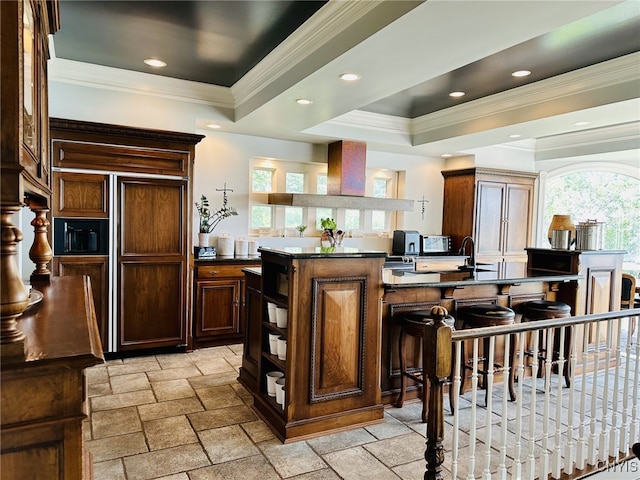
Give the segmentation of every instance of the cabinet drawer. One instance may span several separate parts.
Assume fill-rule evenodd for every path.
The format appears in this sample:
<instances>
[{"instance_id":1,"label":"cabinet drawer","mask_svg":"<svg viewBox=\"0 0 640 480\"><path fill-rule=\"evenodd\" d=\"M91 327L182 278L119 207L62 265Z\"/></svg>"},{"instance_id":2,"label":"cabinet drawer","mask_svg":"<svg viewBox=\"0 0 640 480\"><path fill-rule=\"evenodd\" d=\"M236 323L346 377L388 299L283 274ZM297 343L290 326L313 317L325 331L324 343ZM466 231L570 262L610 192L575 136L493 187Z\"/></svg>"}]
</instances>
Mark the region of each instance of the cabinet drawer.
<instances>
[{"instance_id":1,"label":"cabinet drawer","mask_svg":"<svg viewBox=\"0 0 640 480\"><path fill-rule=\"evenodd\" d=\"M196 266L196 279L203 279L223 277L243 277L242 269L249 265L241 264L236 265L218 265Z\"/></svg>"}]
</instances>

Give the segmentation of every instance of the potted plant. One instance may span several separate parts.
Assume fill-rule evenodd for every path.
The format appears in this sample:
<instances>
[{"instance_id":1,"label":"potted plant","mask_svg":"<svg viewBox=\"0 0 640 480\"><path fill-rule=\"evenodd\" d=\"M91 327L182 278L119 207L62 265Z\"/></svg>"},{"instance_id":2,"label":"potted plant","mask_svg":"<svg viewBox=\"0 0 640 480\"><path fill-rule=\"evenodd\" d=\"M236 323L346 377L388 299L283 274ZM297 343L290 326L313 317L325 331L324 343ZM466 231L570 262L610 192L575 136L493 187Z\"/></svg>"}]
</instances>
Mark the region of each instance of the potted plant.
<instances>
[{"instance_id":1,"label":"potted plant","mask_svg":"<svg viewBox=\"0 0 640 480\"><path fill-rule=\"evenodd\" d=\"M208 199L205 195L201 195L200 202L194 202L199 216L199 242L200 246L209 246L209 235L222 220L231 216L237 215L235 208L227 205L227 197L226 192L223 192L223 205L219 210L211 211Z\"/></svg>"},{"instance_id":2,"label":"potted plant","mask_svg":"<svg viewBox=\"0 0 640 480\"><path fill-rule=\"evenodd\" d=\"M343 230L337 230L334 235L334 231L337 226L336 222L331 218L322 218L320 224L323 231L321 237L321 245L324 247L333 247L337 245L341 245L344 234Z\"/></svg>"},{"instance_id":3,"label":"potted plant","mask_svg":"<svg viewBox=\"0 0 640 480\"><path fill-rule=\"evenodd\" d=\"M304 231L306 230L307 226L303 224L301 224L296 227L297 231L298 229L299 235L300 237L304 237Z\"/></svg>"}]
</instances>

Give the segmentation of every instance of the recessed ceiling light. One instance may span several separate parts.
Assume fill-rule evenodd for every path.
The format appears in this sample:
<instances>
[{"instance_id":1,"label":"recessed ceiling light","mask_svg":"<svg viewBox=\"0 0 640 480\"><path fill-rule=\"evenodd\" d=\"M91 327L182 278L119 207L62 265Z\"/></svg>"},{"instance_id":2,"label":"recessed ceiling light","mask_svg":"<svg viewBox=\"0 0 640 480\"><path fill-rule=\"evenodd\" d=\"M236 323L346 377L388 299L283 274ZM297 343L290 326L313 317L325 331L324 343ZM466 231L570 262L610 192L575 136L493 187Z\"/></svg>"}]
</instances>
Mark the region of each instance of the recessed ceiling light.
<instances>
[{"instance_id":1,"label":"recessed ceiling light","mask_svg":"<svg viewBox=\"0 0 640 480\"><path fill-rule=\"evenodd\" d=\"M579 121L574 123L575 126L583 126L588 125L591 123L587 121Z\"/></svg>"},{"instance_id":2,"label":"recessed ceiling light","mask_svg":"<svg viewBox=\"0 0 640 480\"><path fill-rule=\"evenodd\" d=\"M222 127L218 124L214 123L210 123L206 125L207 128L212 129L219 129Z\"/></svg>"},{"instance_id":3,"label":"recessed ceiling light","mask_svg":"<svg viewBox=\"0 0 640 480\"><path fill-rule=\"evenodd\" d=\"M509 135L509 138L519 138L522 136L519 134L513 134Z\"/></svg>"},{"instance_id":4,"label":"recessed ceiling light","mask_svg":"<svg viewBox=\"0 0 640 480\"><path fill-rule=\"evenodd\" d=\"M313 101L308 99L300 98L298 99L296 99L296 103L300 104L301 105L308 105L313 103Z\"/></svg>"},{"instance_id":5,"label":"recessed ceiling light","mask_svg":"<svg viewBox=\"0 0 640 480\"><path fill-rule=\"evenodd\" d=\"M448 94L450 95L448 96L456 98L461 97L465 95L465 92L459 91L455 91Z\"/></svg>"},{"instance_id":6,"label":"recessed ceiling light","mask_svg":"<svg viewBox=\"0 0 640 480\"><path fill-rule=\"evenodd\" d=\"M443 158L448 158L452 157L452 154L448 153L445 153L440 156Z\"/></svg>"},{"instance_id":7,"label":"recessed ceiling light","mask_svg":"<svg viewBox=\"0 0 640 480\"><path fill-rule=\"evenodd\" d=\"M358 75L354 73L344 73L340 75L339 76L340 79L349 82L356 81L362 78Z\"/></svg>"},{"instance_id":8,"label":"recessed ceiling light","mask_svg":"<svg viewBox=\"0 0 640 480\"><path fill-rule=\"evenodd\" d=\"M531 72L527 70L517 70L519 71L514 71L511 75L514 77L525 77L531 74Z\"/></svg>"},{"instance_id":9,"label":"recessed ceiling light","mask_svg":"<svg viewBox=\"0 0 640 480\"><path fill-rule=\"evenodd\" d=\"M161 60L153 58L148 58L144 60L144 63L150 66L158 68L166 67L167 63Z\"/></svg>"}]
</instances>

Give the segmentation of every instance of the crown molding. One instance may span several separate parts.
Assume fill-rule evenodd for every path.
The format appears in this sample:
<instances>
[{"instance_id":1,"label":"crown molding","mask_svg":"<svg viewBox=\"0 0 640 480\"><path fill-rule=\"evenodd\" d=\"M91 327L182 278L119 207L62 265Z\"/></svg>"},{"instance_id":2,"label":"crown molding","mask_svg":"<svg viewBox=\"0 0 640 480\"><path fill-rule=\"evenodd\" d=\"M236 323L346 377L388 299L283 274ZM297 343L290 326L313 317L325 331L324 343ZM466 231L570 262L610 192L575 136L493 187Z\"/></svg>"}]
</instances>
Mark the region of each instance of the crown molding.
<instances>
[{"instance_id":1,"label":"crown molding","mask_svg":"<svg viewBox=\"0 0 640 480\"><path fill-rule=\"evenodd\" d=\"M444 128L485 118L505 115L516 110L521 110L538 106L544 103L558 101L568 95L577 94L584 95L591 91L603 88L611 89L628 82L640 82L638 66L640 62L640 53L636 52L628 55L526 85L416 118L412 122L412 135L428 134L431 130L440 130ZM543 110L546 116L549 110Z\"/></svg>"},{"instance_id":2,"label":"crown molding","mask_svg":"<svg viewBox=\"0 0 640 480\"><path fill-rule=\"evenodd\" d=\"M346 113L324 123L333 126L351 127L377 132L383 131L389 133L408 135L410 132L411 120L407 118L358 110Z\"/></svg>"},{"instance_id":3,"label":"crown molding","mask_svg":"<svg viewBox=\"0 0 640 480\"><path fill-rule=\"evenodd\" d=\"M311 17L230 88L238 104L242 104L248 99L262 91L265 87L284 75L328 43L335 37L350 28L358 20L377 7L378 2L329 1Z\"/></svg>"},{"instance_id":4,"label":"crown molding","mask_svg":"<svg viewBox=\"0 0 640 480\"><path fill-rule=\"evenodd\" d=\"M157 75L56 58L49 61L49 81L79 85L109 90L121 91L130 93L148 95L170 99L209 105L220 108L233 109L235 105L230 88Z\"/></svg>"}]
</instances>

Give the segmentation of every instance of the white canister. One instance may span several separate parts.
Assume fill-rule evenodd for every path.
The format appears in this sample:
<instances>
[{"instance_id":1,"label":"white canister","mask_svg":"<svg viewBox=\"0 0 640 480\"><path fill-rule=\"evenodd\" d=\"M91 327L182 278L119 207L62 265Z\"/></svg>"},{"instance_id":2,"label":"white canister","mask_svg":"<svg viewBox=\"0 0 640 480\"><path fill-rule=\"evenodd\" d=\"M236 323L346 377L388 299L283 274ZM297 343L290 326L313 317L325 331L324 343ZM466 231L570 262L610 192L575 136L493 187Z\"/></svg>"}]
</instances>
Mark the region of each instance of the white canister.
<instances>
[{"instance_id":1,"label":"white canister","mask_svg":"<svg viewBox=\"0 0 640 480\"><path fill-rule=\"evenodd\" d=\"M234 256L234 238L228 234L224 234L218 238L218 244L217 255L222 256Z\"/></svg>"},{"instance_id":2,"label":"white canister","mask_svg":"<svg viewBox=\"0 0 640 480\"><path fill-rule=\"evenodd\" d=\"M248 255L257 255L259 254L258 249L259 245L257 240L250 239L248 242Z\"/></svg>"},{"instance_id":3,"label":"white canister","mask_svg":"<svg viewBox=\"0 0 640 480\"><path fill-rule=\"evenodd\" d=\"M275 389L276 387L276 402L282 406L283 406L284 409L285 387L285 381L286 383L285 377L280 377L276 382Z\"/></svg>"},{"instance_id":4,"label":"white canister","mask_svg":"<svg viewBox=\"0 0 640 480\"><path fill-rule=\"evenodd\" d=\"M276 380L284 376L283 372L277 371L271 371L266 374L267 388L267 392L269 396L275 397L276 393Z\"/></svg>"},{"instance_id":5,"label":"white canister","mask_svg":"<svg viewBox=\"0 0 640 480\"><path fill-rule=\"evenodd\" d=\"M281 337L277 334L269 334L269 339L270 353L273 355L278 355L278 338Z\"/></svg>"},{"instance_id":6,"label":"white canister","mask_svg":"<svg viewBox=\"0 0 640 480\"><path fill-rule=\"evenodd\" d=\"M281 307L277 307L276 310L276 321L277 327L282 328L287 328L288 320L288 309L286 308Z\"/></svg>"},{"instance_id":7,"label":"white canister","mask_svg":"<svg viewBox=\"0 0 640 480\"><path fill-rule=\"evenodd\" d=\"M268 311L268 319L270 323L272 323L276 324L277 322L277 307L276 303L268 302L267 306L268 308L267 313Z\"/></svg>"},{"instance_id":8,"label":"white canister","mask_svg":"<svg viewBox=\"0 0 640 480\"><path fill-rule=\"evenodd\" d=\"M235 242L235 255L238 256L243 257L248 256L248 241L244 238L238 238Z\"/></svg>"},{"instance_id":9,"label":"white canister","mask_svg":"<svg viewBox=\"0 0 640 480\"><path fill-rule=\"evenodd\" d=\"M285 337L278 337L277 342L277 353L278 359L282 360L286 360L287 346L287 341Z\"/></svg>"}]
</instances>

